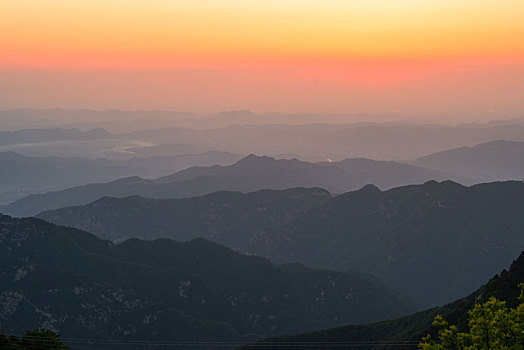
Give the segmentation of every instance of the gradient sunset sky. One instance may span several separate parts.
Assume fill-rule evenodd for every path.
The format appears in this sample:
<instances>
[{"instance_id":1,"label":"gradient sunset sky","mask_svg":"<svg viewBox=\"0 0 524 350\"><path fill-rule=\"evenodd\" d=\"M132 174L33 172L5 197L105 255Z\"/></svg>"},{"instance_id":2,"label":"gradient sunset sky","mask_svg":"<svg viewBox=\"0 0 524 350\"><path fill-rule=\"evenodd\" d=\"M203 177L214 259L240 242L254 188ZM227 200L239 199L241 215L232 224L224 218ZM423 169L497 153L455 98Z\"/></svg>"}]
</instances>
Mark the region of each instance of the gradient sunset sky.
<instances>
[{"instance_id":1,"label":"gradient sunset sky","mask_svg":"<svg viewBox=\"0 0 524 350\"><path fill-rule=\"evenodd\" d=\"M483 120L524 115L524 0L344 0L267 0L263 1L235 0L2 0L0 6L0 109L32 107L36 108L155 109L203 112L237 109L249 109L260 112L313 112L368 113L444 118L459 116L464 120Z\"/></svg>"}]
</instances>

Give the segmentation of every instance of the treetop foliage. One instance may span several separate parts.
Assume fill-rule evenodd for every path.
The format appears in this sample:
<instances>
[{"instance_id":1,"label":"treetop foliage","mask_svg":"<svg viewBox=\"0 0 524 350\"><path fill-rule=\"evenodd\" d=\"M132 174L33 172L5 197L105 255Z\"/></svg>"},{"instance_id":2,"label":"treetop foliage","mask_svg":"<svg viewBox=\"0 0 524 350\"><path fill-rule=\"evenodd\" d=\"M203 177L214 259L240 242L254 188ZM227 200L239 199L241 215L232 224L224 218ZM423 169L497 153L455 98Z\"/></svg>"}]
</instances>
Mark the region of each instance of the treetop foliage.
<instances>
[{"instance_id":1,"label":"treetop foliage","mask_svg":"<svg viewBox=\"0 0 524 350\"><path fill-rule=\"evenodd\" d=\"M36 329L38 330L27 331L22 337L8 336L0 333L0 349L3 350L68 350L69 348L63 344L60 338L60 335L50 330L44 329Z\"/></svg>"},{"instance_id":2,"label":"treetop foliage","mask_svg":"<svg viewBox=\"0 0 524 350\"><path fill-rule=\"evenodd\" d=\"M503 350L524 349L524 283L520 283L521 294L519 299L521 303L516 308L508 308L505 302L492 297L486 302L477 304L469 311L468 332L461 332L455 325L451 325L441 316L437 314L432 325L439 329L438 334L438 340L434 340L431 335L425 336L419 345L419 349L424 350L433 350L442 349L446 350L456 349L475 350L479 349L494 350Z\"/></svg>"}]
</instances>

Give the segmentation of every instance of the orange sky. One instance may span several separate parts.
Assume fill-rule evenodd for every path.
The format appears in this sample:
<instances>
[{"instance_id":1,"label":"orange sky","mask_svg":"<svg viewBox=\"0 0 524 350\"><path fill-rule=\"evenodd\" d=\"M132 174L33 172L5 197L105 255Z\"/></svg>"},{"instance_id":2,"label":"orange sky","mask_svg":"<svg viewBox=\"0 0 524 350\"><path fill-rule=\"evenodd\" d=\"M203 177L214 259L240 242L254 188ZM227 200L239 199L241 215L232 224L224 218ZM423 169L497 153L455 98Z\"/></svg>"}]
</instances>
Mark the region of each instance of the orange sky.
<instances>
[{"instance_id":1,"label":"orange sky","mask_svg":"<svg viewBox=\"0 0 524 350\"><path fill-rule=\"evenodd\" d=\"M232 0L4 0L0 2L0 92L5 92L0 102L5 108L32 107L145 108L178 109L210 112L223 109L247 108L263 111L324 111L385 112L393 109L413 113L438 108L447 114L484 111L483 100L477 104L471 94L477 90L477 98L491 100L491 109L510 114L524 113L524 102L515 101L524 91L524 0L458 0L454 1L386 0L268 0L262 1ZM429 103L414 109L409 97L416 93ZM478 83L490 87L479 92ZM107 85L122 87L108 91ZM133 90L124 85L132 81ZM309 100L300 103L300 95ZM470 96L461 101L460 95Z\"/></svg>"}]
</instances>

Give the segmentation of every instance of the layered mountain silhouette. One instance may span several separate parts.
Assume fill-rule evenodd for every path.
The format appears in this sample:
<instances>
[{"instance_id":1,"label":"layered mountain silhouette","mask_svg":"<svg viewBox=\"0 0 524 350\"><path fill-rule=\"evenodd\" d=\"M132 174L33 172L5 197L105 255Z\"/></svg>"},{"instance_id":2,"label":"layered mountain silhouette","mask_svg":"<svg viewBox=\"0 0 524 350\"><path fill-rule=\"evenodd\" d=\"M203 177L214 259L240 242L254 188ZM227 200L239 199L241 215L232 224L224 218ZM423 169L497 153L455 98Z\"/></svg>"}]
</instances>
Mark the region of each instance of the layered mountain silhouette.
<instances>
[{"instance_id":1,"label":"layered mountain silhouette","mask_svg":"<svg viewBox=\"0 0 524 350\"><path fill-rule=\"evenodd\" d=\"M413 164L424 167L445 172L450 171L465 177L475 179L480 179L485 181L506 180L524 180L524 142L498 140L477 145L473 147L463 147L444 151L433 154L417 159Z\"/></svg>"},{"instance_id":2,"label":"layered mountain silhouette","mask_svg":"<svg viewBox=\"0 0 524 350\"><path fill-rule=\"evenodd\" d=\"M165 237L182 240L204 237L244 253L260 255L279 263L301 262L307 265L344 271L354 270L374 274L389 287L403 293L423 306L443 304L471 292L485 281L510 263L510 259L524 249L524 215L524 182L497 182L466 187L450 181L439 182L431 181L421 185L411 185L383 191L372 185L368 185L359 190L335 196L321 189L293 189L282 191L265 190L246 194L235 192L220 192L197 198L162 200L135 196L127 198L104 198L84 206L72 207L41 213L39 217L54 223L83 229L94 233L101 237L118 241L131 237L150 239Z\"/></svg>"},{"instance_id":3,"label":"layered mountain silhouette","mask_svg":"<svg viewBox=\"0 0 524 350\"><path fill-rule=\"evenodd\" d=\"M365 159L350 159L338 162L312 163L291 159L275 159L270 157L250 155L229 166L194 167L154 180L148 180L136 177L126 178L107 183L90 184L60 191L28 196L12 203L0 209L3 213L16 216L31 216L43 211L62 207L86 204L105 196L121 197L136 195L154 198L184 198L202 195L225 190L247 192L265 189L283 189L295 187L321 187L333 193L340 193L357 189L370 182L383 189L414 183L422 183L429 180L437 180L454 179L465 182L469 180L454 175L395 162L376 161Z\"/></svg>"},{"instance_id":4,"label":"layered mountain silhouette","mask_svg":"<svg viewBox=\"0 0 524 350\"><path fill-rule=\"evenodd\" d=\"M84 185L88 183L109 181L128 176L136 175L148 177L154 177L167 174L196 165L205 166L216 164L229 165L240 159L241 156L228 153L215 151L196 154L182 154L170 156L137 157L123 160L91 159L76 157L65 158L55 157L31 157L12 152L0 152L0 204L7 204L33 193L43 193L55 190L62 190L74 186Z\"/></svg>"},{"instance_id":5,"label":"layered mountain silhouette","mask_svg":"<svg viewBox=\"0 0 524 350\"><path fill-rule=\"evenodd\" d=\"M506 301L508 307L515 307L519 304L518 297L521 294L517 284L524 282L524 251L518 259L514 261L508 271L504 270L474 292L466 297L441 307L433 308L397 319L366 325L353 325L302 334L268 339L239 349L269 348L274 349L319 349L338 349L342 346L354 346L360 349L395 348L413 348L429 333L436 333L431 324L435 316L440 315L463 331L467 329L467 311L473 308L474 304L487 301L491 297Z\"/></svg>"},{"instance_id":6,"label":"layered mountain silhouette","mask_svg":"<svg viewBox=\"0 0 524 350\"><path fill-rule=\"evenodd\" d=\"M194 145L205 150L218 150L241 154L297 154L303 159L319 160L329 158L337 160L358 157L393 160L411 160L446 149L472 145L497 140L524 141L524 126L521 119L477 124L449 126L402 123L354 123L355 120L370 119L364 116L329 114L259 114L248 111L230 111L208 116L162 111L124 111L54 110L13 110L0 112L0 119L5 127L14 128L60 126L64 129L48 129L15 131L16 134L0 133L0 145L24 142L38 143L48 141L67 140L112 139L140 141L155 144L169 143ZM81 128L106 127L114 132L110 133L99 129L86 137L81 130L67 129L73 126Z\"/></svg>"},{"instance_id":7,"label":"layered mountain silhouette","mask_svg":"<svg viewBox=\"0 0 524 350\"><path fill-rule=\"evenodd\" d=\"M37 157L29 157L13 152L0 152L0 187L1 203L6 204L29 194L61 189L97 181L107 181L132 174L134 169L119 163L103 159L94 160L81 158Z\"/></svg>"},{"instance_id":8,"label":"layered mountain silhouette","mask_svg":"<svg viewBox=\"0 0 524 350\"><path fill-rule=\"evenodd\" d=\"M323 201L332 198L328 191L318 188L296 188L285 190L263 190L245 194L238 192L217 192L206 196L184 199L153 199L136 196L121 198L106 197L85 206L69 207L41 213L39 217L52 222L93 232L103 239L120 242L130 238L150 239L169 238L186 241L199 237L205 237L219 241L228 245L240 248L245 242L250 241L257 232L272 226L279 226L293 218L301 217L308 210L315 208Z\"/></svg>"},{"instance_id":9,"label":"layered mountain silhouette","mask_svg":"<svg viewBox=\"0 0 524 350\"><path fill-rule=\"evenodd\" d=\"M275 154L297 154L306 159L339 159L359 157L385 160L411 160L447 149L478 144L495 140L524 141L524 124L520 121L504 123L493 123L450 126L428 125L418 125L406 123L372 123L338 124L280 125L271 124L261 125L248 125L253 121L263 119L259 117L246 116L245 122L240 125L226 125L213 128L213 123L206 121L199 128L178 127L141 130L122 136L131 139L138 139L156 143L190 143L239 154L253 153L270 155ZM298 117L298 121L305 119Z\"/></svg>"},{"instance_id":10,"label":"layered mountain silhouette","mask_svg":"<svg viewBox=\"0 0 524 350\"><path fill-rule=\"evenodd\" d=\"M16 219L0 215L0 320L2 332L14 334L41 327L56 331L66 338L179 341L183 340L246 341L266 336L318 329L341 324L371 322L408 313L413 308L380 286L358 276L345 273L307 268L301 265L274 265L264 258L242 255L220 245L201 239L181 243L166 239L149 242L135 239L116 245L83 231L54 225L35 218Z\"/></svg>"},{"instance_id":11,"label":"layered mountain silhouette","mask_svg":"<svg viewBox=\"0 0 524 350\"><path fill-rule=\"evenodd\" d=\"M69 129L61 128L51 128L47 129L24 129L13 131L0 131L0 145L7 145L25 143L35 143L64 140L90 140L114 137L114 135L107 131L101 128L96 128L89 131L84 131L74 128Z\"/></svg>"},{"instance_id":12,"label":"layered mountain silhouette","mask_svg":"<svg viewBox=\"0 0 524 350\"><path fill-rule=\"evenodd\" d=\"M211 152L211 151L208 147L190 144L163 143L156 145L152 146L148 146L127 148L126 151L132 153L136 157L144 157L165 156L169 156L183 154L191 154Z\"/></svg>"}]
</instances>

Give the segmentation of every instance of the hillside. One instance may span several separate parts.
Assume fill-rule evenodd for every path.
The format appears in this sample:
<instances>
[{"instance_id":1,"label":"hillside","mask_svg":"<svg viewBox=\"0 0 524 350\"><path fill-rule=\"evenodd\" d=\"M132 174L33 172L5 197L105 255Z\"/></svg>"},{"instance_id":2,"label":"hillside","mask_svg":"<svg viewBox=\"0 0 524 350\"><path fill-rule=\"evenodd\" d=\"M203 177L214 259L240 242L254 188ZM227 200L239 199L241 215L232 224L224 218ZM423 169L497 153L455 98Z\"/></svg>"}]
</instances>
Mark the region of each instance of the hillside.
<instances>
[{"instance_id":1,"label":"hillside","mask_svg":"<svg viewBox=\"0 0 524 350\"><path fill-rule=\"evenodd\" d=\"M220 245L201 239L180 243L166 239L149 242L133 239L116 245L79 230L53 225L35 218L17 219L0 215L0 318L2 333L19 334L29 329L44 327L58 332L65 338L118 339L133 340L218 340L223 341L255 339L264 336L290 333L323 328L346 323L364 323L393 317L408 313L412 308L382 288L366 280L346 273L312 269L299 265L277 266L262 258L242 255Z\"/></svg>"},{"instance_id":2,"label":"hillside","mask_svg":"<svg viewBox=\"0 0 524 350\"><path fill-rule=\"evenodd\" d=\"M189 240L199 237L214 239L230 246L239 245L248 240L266 227L281 224L304 213L308 209L314 207L331 195L323 189L314 188L310 189L297 188L286 190L264 190L245 194L237 192L217 192L201 197L176 200L153 199L134 196L121 199L106 197L85 206L64 208L39 214L40 218L64 225L87 230L91 229L101 238L119 242L130 238L155 239L168 237L178 240Z\"/></svg>"},{"instance_id":3,"label":"hillside","mask_svg":"<svg viewBox=\"0 0 524 350\"><path fill-rule=\"evenodd\" d=\"M485 181L510 180L524 180L524 142L508 141L498 140L477 145L473 147L463 147L444 151L433 154L417 159L413 164L435 170L447 172L451 171L464 177L478 179Z\"/></svg>"},{"instance_id":4,"label":"hillside","mask_svg":"<svg viewBox=\"0 0 524 350\"><path fill-rule=\"evenodd\" d=\"M28 196L12 203L1 209L2 213L17 216L31 216L43 211L69 206L82 205L106 196L122 197L136 195L154 198L185 198L208 194L218 191L232 191L249 192L264 189L283 189L295 187L321 187L333 193L340 193L356 189L372 181L377 186L384 189L412 183L422 183L429 180L457 179L464 182L468 180L448 174L399 163L357 159L349 159L341 162L321 163L312 163L291 159L278 159L250 155L229 166L218 165L203 167L193 167L159 178L154 181L136 178L131 181L122 179L108 183L92 184L67 189L60 191Z\"/></svg>"},{"instance_id":5,"label":"hillside","mask_svg":"<svg viewBox=\"0 0 524 350\"><path fill-rule=\"evenodd\" d=\"M6 204L31 194L44 193L52 191L62 190L75 186L82 186L86 184L105 182L129 176L157 177L194 166L208 166L217 164L228 165L238 160L241 156L228 153L215 151L196 154L181 154L170 156L137 157L123 160L111 160L103 158L92 159L77 157L31 157L12 152L0 152L0 204ZM95 196L92 200L100 198Z\"/></svg>"},{"instance_id":6,"label":"hillside","mask_svg":"<svg viewBox=\"0 0 524 350\"><path fill-rule=\"evenodd\" d=\"M5 204L21 198L31 193L37 193L63 189L73 186L82 185L86 183L108 181L133 174L148 174L144 169L134 169L121 163L103 159L66 158L52 157L29 157L13 152L0 152L0 204Z\"/></svg>"},{"instance_id":7,"label":"hillside","mask_svg":"<svg viewBox=\"0 0 524 350\"><path fill-rule=\"evenodd\" d=\"M39 217L54 223L84 229L105 238L120 240L130 237L149 239L165 237L181 240L204 237L242 252L264 256L277 263L300 262L307 265L344 271L361 271L375 275L390 288L401 292L424 306L443 304L471 292L485 281L510 263L510 259L524 249L524 215L524 182L504 182L483 184L467 187L448 181L439 183L432 181L421 185L412 185L382 191L371 185L337 196L331 196L321 189L296 189L284 191L262 191L246 194L230 192L221 192L201 197L185 199L161 200L132 197L120 199L105 198L85 206L74 207L41 213Z\"/></svg>"},{"instance_id":8,"label":"hillside","mask_svg":"<svg viewBox=\"0 0 524 350\"><path fill-rule=\"evenodd\" d=\"M402 163L387 161L379 161L358 158L345 160L337 162L326 162L314 163L302 161L295 159L276 159L265 156L250 155L230 166L195 167L167 176L158 179L159 182L170 183L206 176L211 176L222 179L223 182L230 182L222 190L232 190L243 191L239 186L244 186L246 192L261 189L283 189L293 187L322 187L333 193L340 193L359 188L369 183L373 183L380 188L385 189L415 183L422 183L429 180L457 179L467 181L467 179L455 176L451 173L438 172Z\"/></svg>"},{"instance_id":9,"label":"hillside","mask_svg":"<svg viewBox=\"0 0 524 350\"><path fill-rule=\"evenodd\" d=\"M452 324L456 324L460 329L466 329L467 321L467 311L471 309L475 303L483 302L493 296L501 300L507 301L507 306L514 307L518 304L519 290L517 286L524 281L524 251L519 258L512 263L509 271L504 270L470 295L444 306L430 309L397 319L366 325L353 325L296 335L273 338L246 346L240 349L266 348L270 346L273 349L330 349L338 349L342 346L356 346L361 349L392 348L416 348L416 344L420 341L422 337L433 331L432 322L435 316L439 314L443 316Z\"/></svg>"}]
</instances>

